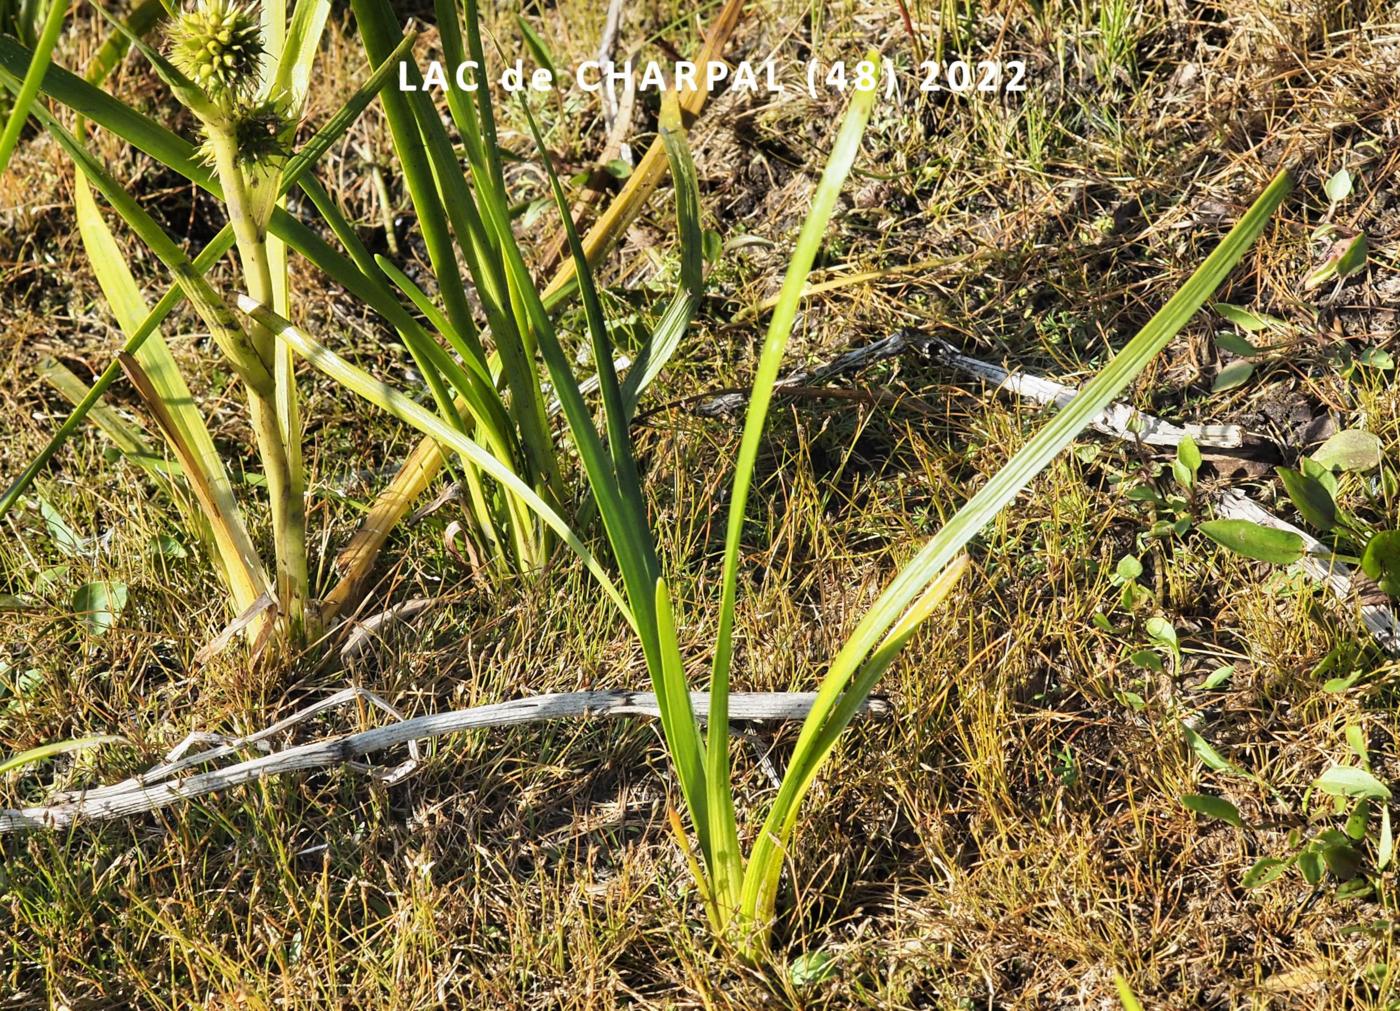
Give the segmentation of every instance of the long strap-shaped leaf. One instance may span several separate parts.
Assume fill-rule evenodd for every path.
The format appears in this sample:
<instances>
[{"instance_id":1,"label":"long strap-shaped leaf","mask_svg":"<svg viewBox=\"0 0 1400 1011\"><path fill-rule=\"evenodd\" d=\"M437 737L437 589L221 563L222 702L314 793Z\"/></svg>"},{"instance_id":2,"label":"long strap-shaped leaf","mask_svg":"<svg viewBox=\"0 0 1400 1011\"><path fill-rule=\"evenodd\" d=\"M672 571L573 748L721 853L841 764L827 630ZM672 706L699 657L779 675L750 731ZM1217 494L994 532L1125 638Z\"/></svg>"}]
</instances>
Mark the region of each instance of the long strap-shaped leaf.
<instances>
[{"instance_id":1,"label":"long strap-shaped leaf","mask_svg":"<svg viewBox=\"0 0 1400 1011\"><path fill-rule=\"evenodd\" d=\"M39 93L42 80L49 67L71 0L50 0L50 5L33 54L24 75L8 120L0 137L0 175L4 174L35 100Z\"/></svg>"},{"instance_id":2,"label":"long strap-shaped leaf","mask_svg":"<svg viewBox=\"0 0 1400 1011\"><path fill-rule=\"evenodd\" d=\"M548 177L574 261L602 394L608 442L606 454L547 319L535 320L541 348L556 384L576 445L580 450L607 531L641 621L654 621L652 628L643 627L642 638L660 708L663 731L707 863L711 853L709 800L704 783L704 753L686 686L669 592L659 570L659 564L640 486L628 425L630 417L613 363L601 301L564 193L532 114L521 104ZM635 604L647 591L652 594L650 611ZM533 316L542 317L542 306L530 306Z\"/></svg>"},{"instance_id":3,"label":"long strap-shaped leaf","mask_svg":"<svg viewBox=\"0 0 1400 1011\"><path fill-rule=\"evenodd\" d=\"M708 724L707 781L710 796L711 838L724 852L715 854L721 875L715 883L716 900L723 909L738 909L742 872L730 778L727 706L740 548L746 508L762 434L781 362L794 324L800 297L845 180L855 160L878 91L872 88L855 91L803 224L760 354L734 474L725 545L718 630L714 650L710 690L712 718Z\"/></svg>"},{"instance_id":4,"label":"long strap-shaped leaf","mask_svg":"<svg viewBox=\"0 0 1400 1011\"><path fill-rule=\"evenodd\" d=\"M471 333L473 326L448 223L447 212L438 196L432 168L424 149L413 107L427 97L420 91L404 92L391 88L383 94L382 103L401 170L449 317L459 332ZM378 61L394 48L399 31L387 4L364 0L351 0L357 26L369 58ZM484 354L479 345L471 350L479 361L484 361ZM406 63L402 72L416 75L416 67Z\"/></svg>"},{"instance_id":5,"label":"long strap-shaped leaf","mask_svg":"<svg viewBox=\"0 0 1400 1011\"><path fill-rule=\"evenodd\" d=\"M218 198L223 199L222 187L211 171L199 161L193 145L145 115L59 67L51 66L43 79L43 93L117 135ZM417 325L392 293L383 277L364 273L306 225L279 208L275 210L267 228L272 235L282 239L335 280L363 299L398 329ZM17 87L17 68L27 65L28 51L12 40L0 35L0 80ZM390 58L380 67L397 69L397 63ZM313 188L304 176L298 185Z\"/></svg>"},{"instance_id":6,"label":"long strap-shaped leaf","mask_svg":"<svg viewBox=\"0 0 1400 1011\"><path fill-rule=\"evenodd\" d=\"M1111 403L1186 324L1241 259L1293 186L1292 177L1284 170L1277 175L1240 220L1175 295L1102 370L974 495L898 574L857 625L833 660L802 730L789 767L772 808L757 839L744 880L742 907L746 914L761 921L771 916L786 843L796 819L797 807L840 726L836 709L860 669L868 662L878 667L883 658L879 652L867 662L870 654L956 556L1005 507L1086 427L1090 420Z\"/></svg>"},{"instance_id":7,"label":"long strap-shaped leaf","mask_svg":"<svg viewBox=\"0 0 1400 1011\"><path fill-rule=\"evenodd\" d=\"M416 89L394 97L405 101L384 104L391 124L411 111L411 122L403 124L402 134L416 123L412 150L404 151L396 134L396 148L405 164L405 176L417 209L435 222L448 220L478 291L511 396L511 410L529 466L548 499L564 501L564 487L531 344L529 322L514 310L519 296L511 282L534 284L529 280L510 277L501 256L501 246L514 243L514 236L494 228L495 210L508 208L504 191L478 185L475 193L468 187L440 117L426 92ZM354 0L360 28L372 52L391 43L396 30L387 0ZM454 316L448 294L459 289L462 281L454 269L450 276L439 275L439 286L455 329L471 339L471 353L485 360L475 335L465 333L471 324ZM416 181L407 174L424 157L430 170L426 181ZM483 106L489 101L489 91L483 88L474 95ZM407 68L410 84L417 83L417 69ZM467 348L457 348L467 361ZM426 241L429 222L423 222Z\"/></svg>"},{"instance_id":8,"label":"long strap-shaped leaf","mask_svg":"<svg viewBox=\"0 0 1400 1011\"><path fill-rule=\"evenodd\" d=\"M642 393L658 375L677 349L698 307L704 289L703 248L697 174L686 136L680 104L674 91L663 94L659 131L670 167L675 195L677 225L681 264L678 289L657 323L649 339L639 353L623 384L622 391L626 415L630 421L635 412ZM588 264L585 260L575 268L580 271Z\"/></svg>"},{"instance_id":9,"label":"long strap-shaped leaf","mask_svg":"<svg viewBox=\"0 0 1400 1011\"><path fill-rule=\"evenodd\" d=\"M188 477L201 498L207 497L206 517L216 550L219 566L230 589L235 613L241 613L271 587L250 537L223 462L170 351L157 332L135 354L154 391L165 403L178 456L200 470ZM86 179L79 173L75 180L75 211L84 248L108 303L121 328L128 337L136 333L149 310L116 241L100 213Z\"/></svg>"}]
</instances>

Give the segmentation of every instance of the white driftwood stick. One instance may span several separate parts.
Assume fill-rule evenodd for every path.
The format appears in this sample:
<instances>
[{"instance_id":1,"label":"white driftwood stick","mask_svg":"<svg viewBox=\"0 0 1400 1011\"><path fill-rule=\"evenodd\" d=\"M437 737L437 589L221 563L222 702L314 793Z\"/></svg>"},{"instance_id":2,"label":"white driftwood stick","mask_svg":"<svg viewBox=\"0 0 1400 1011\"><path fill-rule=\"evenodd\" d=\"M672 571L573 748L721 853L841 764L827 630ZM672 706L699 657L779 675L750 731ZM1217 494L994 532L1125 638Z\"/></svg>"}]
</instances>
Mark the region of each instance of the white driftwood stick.
<instances>
[{"instance_id":1,"label":"white driftwood stick","mask_svg":"<svg viewBox=\"0 0 1400 1011\"><path fill-rule=\"evenodd\" d=\"M1090 425L1102 433L1129 441L1140 441L1149 445L1176 446L1188 435L1201 447L1222 449L1240 448L1244 442L1244 430L1235 425L1174 424L1144 413L1126 404L1114 403L1095 416ZM964 372L978 376L1014 393L1042 404L1064 407L1078 392L1075 388L1027 373L1012 373L1004 368L963 354L942 340L931 338L928 345L931 354L939 360Z\"/></svg>"},{"instance_id":2,"label":"white driftwood stick","mask_svg":"<svg viewBox=\"0 0 1400 1011\"><path fill-rule=\"evenodd\" d=\"M387 713L397 721L404 721L403 715L372 691L353 685L317 701L267 727L239 738L229 738L220 734L194 731L169 752L163 761L146 772L116 784L86 790L56 794L50 801L60 803L79 798L91 801L97 798L138 790L170 779L173 775L198 765L204 765L254 745L266 753L272 750L264 741L325 711L357 701L364 701ZM408 741L410 759L401 768L403 772L410 771L419 758L416 741ZM201 743L215 746L193 754L188 753L193 746Z\"/></svg>"},{"instance_id":3,"label":"white driftwood stick","mask_svg":"<svg viewBox=\"0 0 1400 1011\"><path fill-rule=\"evenodd\" d=\"M1331 558L1327 547L1304 531L1274 516L1263 507L1239 491L1231 489L1224 492L1219 498L1218 511L1221 516L1252 521L1261 525L1293 533L1302 539L1308 553L1295 565L1312 579L1325 584L1337 601L1345 605L1353 602L1354 594L1350 568L1346 564ZM1400 655L1400 623L1391 609L1383 605L1363 603L1359 608L1362 622L1382 647L1392 654Z\"/></svg>"},{"instance_id":4,"label":"white driftwood stick","mask_svg":"<svg viewBox=\"0 0 1400 1011\"><path fill-rule=\"evenodd\" d=\"M924 350L946 365L988 381L1019 396L1046 405L1064 407L1078 391L1072 387L1027 373L1013 373L1004 368L964 354L948 343L928 333L914 330L901 330L845 353L817 368L792 372L776 382L773 393L780 396L787 387L820 385L848 372L856 371L909 350ZM1201 447L1217 449L1235 449L1244 445L1245 430L1235 425L1174 424L1139 411L1126 404L1117 403L1109 406L1089 423L1097 430L1112 437L1162 446L1176 446L1188 434ZM737 413L748 401L747 391L737 391L717 395L694 408L698 415L715 417Z\"/></svg>"},{"instance_id":5,"label":"white driftwood stick","mask_svg":"<svg viewBox=\"0 0 1400 1011\"><path fill-rule=\"evenodd\" d=\"M131 780L118 786L76 795L55 805L0 811L0 834L29 829L62 827L80 821L108 820L135 815L268 776L353 763L366 754L443 735L478 728L515 725L553 719L627 716L660 717L654 693L622 690L602 690L550 694L413 718L373 729L304 744L183 779L153 783ZM810 710L817 693L795 692L787 693L733 693L730 697L730 719L741 722L765 720L794 721L803 719ZM697 718L703 720L708 712L709 693L691 692L691 703ZM871 698L862 704L861 715L887 715L890 709L884 701ZM323 710L329 699L314 708ZM341 701L342 692L330 698Z\"/></svg>"}]
</instances>

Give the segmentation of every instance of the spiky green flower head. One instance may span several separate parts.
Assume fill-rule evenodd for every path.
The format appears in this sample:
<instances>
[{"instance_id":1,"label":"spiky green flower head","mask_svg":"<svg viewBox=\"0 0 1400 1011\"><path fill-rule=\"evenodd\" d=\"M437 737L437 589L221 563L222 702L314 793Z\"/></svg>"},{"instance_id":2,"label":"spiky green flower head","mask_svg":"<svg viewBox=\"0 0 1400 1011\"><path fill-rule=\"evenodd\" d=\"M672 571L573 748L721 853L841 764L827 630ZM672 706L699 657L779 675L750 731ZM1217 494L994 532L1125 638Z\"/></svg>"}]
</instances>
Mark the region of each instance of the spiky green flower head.
<instances>
[{"instance_id":1,"label":"spiky green flower head","mask_svg":"<svg viewBox=\"0 0 1400 1011\"><path fill-rule=\"evenodd\" d=\"M238 162L249 167L263 169L274 168L289 155L288 135L291 125L286 116L286 102L279 97L257 102L239 102L228 111L227 130L233 139ZM212 168L218 162L213 140L206 139L199 149L199 157Z\"/></svg>"},{"instance_id":2,"label":"spiky green flower head","mask_svg":"<svg viewBox=\"0 0 1400 1011\"><path fill-rule=\"evenodd\" d=\"M242 5L225 0L197 0L196 5L175 16L170 33L170 58L177 68L198 85L216 102L228 102L246 98L255 92L259 84L261 61L264 52L259 20L256 14Z\"/></svg>"}]
</instances>

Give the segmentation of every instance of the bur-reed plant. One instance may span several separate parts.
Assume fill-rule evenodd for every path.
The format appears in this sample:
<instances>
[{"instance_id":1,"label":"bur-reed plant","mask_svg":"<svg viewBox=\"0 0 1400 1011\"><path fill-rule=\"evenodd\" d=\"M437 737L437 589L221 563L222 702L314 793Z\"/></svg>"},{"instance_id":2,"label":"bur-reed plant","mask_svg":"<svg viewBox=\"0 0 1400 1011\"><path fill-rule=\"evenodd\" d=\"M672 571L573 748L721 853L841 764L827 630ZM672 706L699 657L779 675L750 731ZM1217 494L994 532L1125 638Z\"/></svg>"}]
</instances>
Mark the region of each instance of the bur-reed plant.
<instances>
[{"instance_id":1,"label":"bur-reed plant","mask_svg":"<svg viewBox=\"0 0 1400 1011\"><path fill-rule=\"evenodd\" d=\"M728 697L742 535L753 471L783 354L796 318L800 297L844 181L856 158L876 96L874 91L855 91L805 219L759 356L734 475L718 596L719 622L712 642L708 731L702 735L691 707L677 632L676 612L651 529L628 426L631 403L613 367L604 310L538 131L534 135L563 216L572 254L579 263L579 287L601 391L603 432L570 370L569 359L513 245L503 244L504 265L555 387L576 450L595 497L622 588L597 558L576 547L639 638L661 710L662 729L699 856L694 858L682 820L673 812L672 823L689 858L713 930L746 958L759 958L769 945L786 849L798 822L801 803L850 720L911 637L953 589L968 563L963 551L971 540L1037 476L1185 325L1249 247L1292 185L1287 173L1280 173L1186 283L1127 345L909 560L856 624L821 678L817 699L800 732L776 797L759 825L741 841L729 761ZM244 297L240 306L318 369L464 456L482 453L477 444L392 387L366 374L255 299Z\"/></svg>"},{"instance_id":2,"label":"bur-reed plant","mask_svg":"<svg viewBox=\"0 0 1400 1011\"><path fill-rule=\"evenodd\" d=\"M289 299L285 247L267 232L282 196L349 126L391 76L384 66L294 158L290 146L305 102L310 71L329 10L328 2L298 0L289 20L284 5L272 5L261 14L223 0L199 0L194 7L168 12L150 1L136 8L127 24L109 16L116 33L94 60L85 81L44 63L44 56L0 38L0 78L21 96L33 85L80 114L71 132L40 104L32 110L76 164L75 207L84 251L114 314L128 338L126 350L74 415L90 410L120 367L125 369L155 417L202 512L202 524L237 611L259 609L252 628L265 632L275 622L297 639L306 628L308 592L303 474L297 394L290 358L269 335L234 315L205 274L230 247L236 247L245 286L286 311ZM268 580L232 490L233 485L157 325L183 296L198 313L244 388L273 516L276 581ZM230 223L195 261L94 157L84 143L89 118L203 183L221 197ZM202 143L195 149L97 87L131 45L145 55L178 100L195 115ZM98 205L95 190L176 279L175 288L151 311ZM0 501L0 512L8 510L69 430L70 423ZM165 41L170 58L142 39L145 30L168 14Z\"/></svg>"},{"instance_id":3,"label":"bur-reed plant","mask_svg":"<svg viewBox=\"0 0 1400 1011\"><path fill-rule=\"evenodd\" d=\"M409 90L384 92L382 100L398 164L428 252L437 301L383 256L374 262L446 341L453 356L406 334L406 345L428 381L439 420L464 434L512 472L534 495L524 499L513 484L485 481L477 454L458 455L478 557L497 570L528 570L541 564L553 551L558 525L542 518L541 503L553 514L571 511L577 496L565 479L571 464L557 447L552 422L554 398L540 372L541 330L553 331L548 312L573 288L542 291L528 269L512 228L511 207L491 90L483 80L473 92L450 88L445 95L450 119L462 143L469 172L460 171L451 137L415 66L403 67ZM693 315L701 282L698 190L678 114L671 113L663 127L676 196L682 263L679 287L652 336L631 365L624 383L628 419L641 393L675 351ZM439 37L448 64L487 67L476 1L436 0ZM402 39L388 0L351 0L358 30L370 61L381 61ZM469 304L475 295L491 341L489 350ZM616 353L608 351L609 370L597 374L605 382Z\"/></svg>"},{"instance_id":4,"label":"bur-reed plant","mask_svg":"<svg viewBox=\"0 0 1400 1011\"><path fill-rule=\"evenodd\" d=\"M478 450L457 455L479 557L489 573L525 571L541 566L559 541L578 551L584 547L563 518L581 502L567 480L570 464L555 445L550 390L539 372L534 320L523 315L525 303L556 305L572 292L567 286L542 296L527 272L512 272L507 265L524 262L515 238L489 92L451 103L469 163L464 173L446 129L427 95L407 95L383 85L410 55L413 39L401 33L386 2L357 0L355 11L375 74L305 150L289 158L290 143L329 4L299 0L287 26L223 0L201 0L198 6L179 12L167 34L166 54L143 42L141 28L116 21L118 40L138 48L201 125L202 143L193 145L96 87L54 67L39 77L43 94L116 134L221 198L230 224L193 262L85 147L81 130L69 133L42 107L35 112L80 168L76 206L88 258L129 340L121 364L149 402L194 490L239 613L272 598L289 634L317 627L307 574L303 475L296 387L290 358L256 318L235 318L205 278L206 271L233 245L248 295L285 317L289 314L286 250L294 249L389 322L412 355L443 424L474 438ZM232 486L156 327L183 297L197 309L246 389L270 498L277 566L276 587L270 587L232 495ZM424 291L390 260L372 256L341 209L307 170L375 95L381 98L434 271L436 292ZM678 219L687 255L679 292L627 378L631 404L674 351L692 313L700 284L698 194L679 122L667 147L677 186ZM92 186L175 275L178 283L149 311L88 187ZM42 452L0 499L0 515L11 507L119 373L114 362ZM337 250L283 209L280 197L297 184L340 244ZM18 90L34 66L33 54L0 38L0 80ZM469 7L468 33L444 31L450 45L482 55L474 7ZM473 290L486 324L481 326L471 306ZM263 39L283 39L279 58Z\"/></svg>"}]
</instances>

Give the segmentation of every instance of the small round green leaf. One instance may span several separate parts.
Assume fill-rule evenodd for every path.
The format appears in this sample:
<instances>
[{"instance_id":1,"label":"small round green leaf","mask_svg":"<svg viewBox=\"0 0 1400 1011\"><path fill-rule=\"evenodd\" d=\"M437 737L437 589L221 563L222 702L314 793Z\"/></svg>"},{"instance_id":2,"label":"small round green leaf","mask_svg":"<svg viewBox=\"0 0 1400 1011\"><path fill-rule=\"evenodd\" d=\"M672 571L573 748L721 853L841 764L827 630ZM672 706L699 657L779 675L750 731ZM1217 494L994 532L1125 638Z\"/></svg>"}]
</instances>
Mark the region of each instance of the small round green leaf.
<instances>
[{"instance_id":1,"label":"small round green leaf","mask_svg":"<svg viewBox=\"0 0 1400 1011\"><path fill-rule=\"evenodd\" d=\"M1238 306L1226 303L1216 302L1212 306L1220 315L1246 332L1256 332L1271 326L1283 325L1283 321L1275 317Z\"/></svg>"},{"instance_id":2,"label":"small round green leaf","mask_svg":"<svg viewBox=\"0 0 1400 1011\"><path fill-rule=\"evenodd\" d=\"M1153 639L1166 645L1175 652L1179 647L1179 641L1177 633L1173 625L1163 617L1154 616L1146 621L1146 631Z\"/></svg>"},{"instance_id":3,"label":"small round green leaf","mask_svg":"<svg viewBox=\"0 0 1400 1011\"><path fill-rule=\"evenodd\" d=\"M93 636L103 636L115 626L127 602L127 587L125 583L114 581L96 581L81 586L73 594L71 606L86 631Z\"/></svg>"},{"instance_id":4,"label":"small round green leaf","mask_svg":"<svg viewBox=\"0 0 1400 1011\"><path fill-rule=\"evenodd\" d=\"M1331 493L1320 481L1287 468L1278 468L1278 474L1291 500L1305 520L1314 527L1324 530L1331 530L1337 523L1337 511Z\"/></svg>"},{"instance_id":5,"label":"small round green leaf","mask_svg":"<svg viewBox=\"0 0 1400 1011\"><path fill-rule=\"evenodd\" d=\"M1361 270L1365 264L1368 252L1368 241L1364 232L1351 237L1344 237L1335 241L1329 249L1323 263L1309 274L1303 281L1303 290L1309 290L1335 278L1340 280Z\"/></svg>"},{"instance_id":6,"label":"small round green leaf","mask_svg":"<svg viewBox=\"0 0 1400 1011\"><path fill-rule=\"evenodd\" d=\"M790 976L794 986L803 987L818 984L834 977L837 971L835 957L823 951L814 951L801 954L790 965Z\"/></svg>"},{"instance_id":7,"label":"small round green leaf","mask_svg":"<svg viewBox=\"0 0 1400 1011\"><path fill-rule=\"evenodd\" d=\"M1228 331L1224 331L1215 335L1215 343L1219 349L1242 357L1250 357L1258 353L1258 349L1249 341L1235 333Z\"/></svg>"},{"instance_id":8,"label":"small round green leaf","mask_svg":"<svg viewBox=\"0 0 1400 1011\"><path fill-rule=\"evenodd\" d=\"M1364 350L1357 356L1357 361L1366 366L1386 371L1394 369L1395 365L1395 358L1390 352L1378 347L1372 347Z\"/></svg>"},{"instance_id":9,"label":"small round green leaf","mask_svg":"<svg viewBox=\"0 0 1400 1011\"><path fill-rule=\"evenodd\" d=\"M1328 469L1338 468L1345 471L1363 471L1375 468L1381 463L1382 453L1380 440L1375 434L1358 429L1348 429L1336 433L1329 438L1312 455L1312 459Z\"/></svg>"},{"instance_id":10,"label":"small round green leaf","mask_svg":"<svg viewBox=\"0 0 1400 1011\"><path fill-rule=\"evenodd\" d=\"M1239 387L1249 380L1253 373L1254 367L1253 363L1245 360L1238 360L1228 364L1221 369L1212 385L1212 392L1222 392Z\"/></svg>"},{"instance_id":11,"label":"small round green leaf","mask_svg":"<svg viewBox=\"0 0 1400 1011\"><path fill-rule=\"evenodd\" d=\"M1314 849L1309 849L1299 854L1297 863L1304 880L1310 885L1316 885L1321 881L1324 870L1321 853Z\"/></svg>"},{"instance_id":12,"label":"small round green leaf","mask_svg":"<svg viewBox=\"0 0 1400 1011\"><path fill-rule=\"evenodd\" d=\"M1213 690L1228 682L1235 672L1233 665L1222 665L1214 670L1198 687L1203 690Z\"/></svg>"},{"instance_id":13,"label":"small round green leaf","mask_svg":"<svg viewBox=\"0 0 1400 1011\"><path fill-rule=\"evenodd\" d=\"M1376 581L1382 591L1392 596L1400 596L1400 531L1391 530L1378 533L1368 541L1361 559L1361 567L1366 574Z\"/></svg>"},{"instance_id":14,"label":"small round green leaf","mask_svg":"<svg viewBox=\"0 0 1400 1011\"><path fill-rule=\"evenodd\" d=\"M1291 861L1270 857L1265 857L1257 861L1243 876L1241 882L1245 888L1254 889L1268 884L1278 879L1288 867Z\"/></svg>"},{"instance_id":15,"label":"small round green leaf","mask_svg":"<svg viewBox=\"0 0 1400 1011\"><path fill-rule=\"evenodd\" d=\"M1324 184L1324 191L1330 203L1334 205L1344 200L1351 194L1353 187L1353 179L1347 168L1342 168L1328 178Z\"/></svg>"},{"instance_id":16,"label":"small round green leaf","mask_svg":"<svg viewBox=\"0 0 1400 1011\"><path fill-rule=\"evenodd\" d=\"M1143 568L1140 561L1136 556L1129 554L1120 559L1116 566L1115 575L1118 580L1125 583L1135 580L1143 574Z\"/></svg>"}]
</instances>

